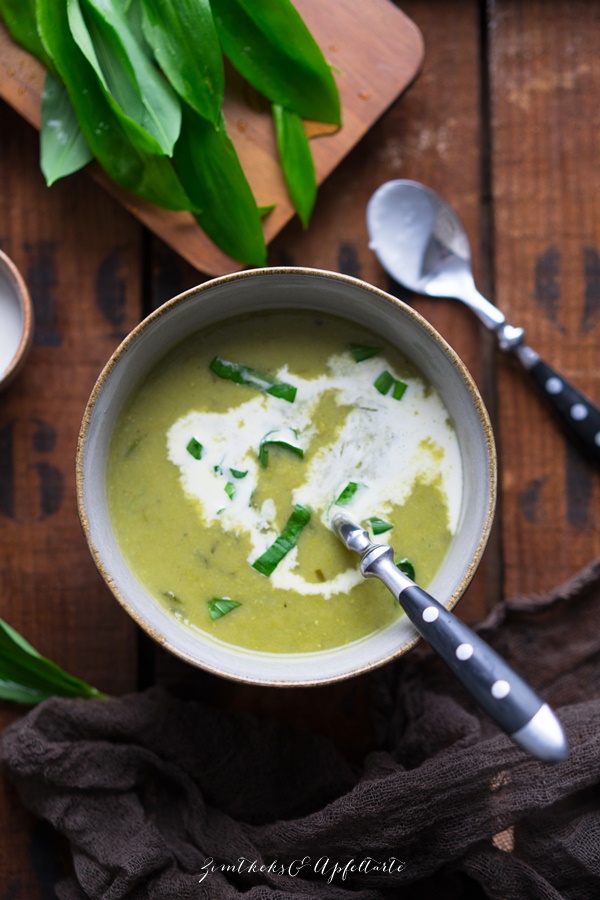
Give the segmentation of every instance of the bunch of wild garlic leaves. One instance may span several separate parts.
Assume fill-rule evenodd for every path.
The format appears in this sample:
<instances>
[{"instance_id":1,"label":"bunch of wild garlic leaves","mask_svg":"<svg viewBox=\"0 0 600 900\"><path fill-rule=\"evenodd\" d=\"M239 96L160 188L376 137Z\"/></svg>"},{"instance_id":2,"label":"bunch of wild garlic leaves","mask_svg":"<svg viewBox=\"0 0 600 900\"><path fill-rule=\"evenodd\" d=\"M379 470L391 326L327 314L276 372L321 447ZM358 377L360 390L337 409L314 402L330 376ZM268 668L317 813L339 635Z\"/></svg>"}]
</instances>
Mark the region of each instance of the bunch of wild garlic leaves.
<instances>
[{"instance_id":1,"label":"bunch of wild garlic leaves","mask_svg":"<svg viewBox=\"0 0 600 900\"><path fill-rule=\"evenodd\" d=\"M94 157L113 180L141 199L171 210L190 210L209 237L228 255L250 265L265 264L266 250L259 209L226 129L222 109L225 83L224 58L270 102L280 159L289 194L306 228L317 195L314 165L302 119L341 125L340 99L330 68L291 0L0 0L0 13L13 38L48 68L42 99L41 166L48 185L79 169Z\"/></svg>"}]
</instances>

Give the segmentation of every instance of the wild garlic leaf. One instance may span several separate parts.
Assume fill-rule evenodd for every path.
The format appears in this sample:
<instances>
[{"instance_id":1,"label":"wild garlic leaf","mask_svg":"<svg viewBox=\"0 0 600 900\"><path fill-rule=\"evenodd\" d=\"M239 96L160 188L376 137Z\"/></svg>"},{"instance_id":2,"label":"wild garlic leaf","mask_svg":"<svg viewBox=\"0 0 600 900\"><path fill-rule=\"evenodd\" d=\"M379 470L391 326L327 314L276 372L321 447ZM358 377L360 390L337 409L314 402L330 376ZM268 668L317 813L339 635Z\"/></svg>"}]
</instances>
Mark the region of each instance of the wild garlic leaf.
<instances>
[{"instance_id":1,"label":"wild garlic leaf","mask_svg":"<svg viewBox=\"0 0 600 900\"><path fill-rule=\"evenodd\" d=\"M0 618L0 698L28 704L36 704L52 696L94 698L102 698L107 697L93 687L81 680L71 676L50 660L40 655L23 637L4 621Z\"/></svg>"},{"instance_id":2,"label":"wild garlic leaf","mask_svg":"<svg viewBox=\"0 0 600 900\"><path fill-rule=\"evenodd\" d=\"M166 3L159 0L141 0L142 22L145 37L160 67L176 92L200 115L214 124L218 123L224 95L224 70L222 54L210 6L208 0L180 0L176 3Z\"/></svg>"},{"instance_id":3,"label":"wild garlic leaf","mask_svg":"<svg viewBox=\"0 0 600 900\"><path fill-rule=\"evenodd\" d=\"M308 138L301 118L295 113L289 111L279 104L272 104L272 110L280 161L287 189L304 228L308 226L317 195L317 184L314 163Z\"/></svg>"},{"instance_id":4,"label":"wild garlic leaf","mask_svg":"<svg viewBox=\"0 0 600 900\"><path fill-rule=\"evenodd\" d=\"M73 36L95 72L110 102L116 103L124 114L136 122L153 141L143 140L139 132L132 132L132 140L141 140L140 147L151 152L161 152L170 156L181 129L181 107L176 95L157 69L145 48L139 41L127 18L113 0L67 0L69 24Z\"/></svg>"},{"instance_id":5,"label":"wild garlic leaf","mask_svg":"<svg viewBox=\"0 0 600 900\"><path fill-rule=\"evenodd\" d=\"M50 0L36 0L39 33L46 51L52 58L54 67L67 90L85 140L99 163L115 182L145 200L168 209L190 209L192 204L185 194L169 160L160 153L150 153L140 148L140 142L132 143L130 138L133 133L145 135L141 127L109 102L95 73L72 36L68 21L66 4L57 4ZM146 135L147 140L154 140Z\"/></svg>"},{"instance_id":6,"label":"wild garlic leaf","mask_svg":"<svg viewBox=\"0 0 600 900\"><path fill-rule=\"evenodd\" d=\"M208 236L227 254L237 260L251 265L260 266L266 263L266 246L258 208L234 147L227 133L224 119L221 113L218 128L200 116L190 107L184 104L181 134L174 151L174 165L183 187L196 207L195 217Z\"/></svg>"},{"instance_id":7,"label":"wild garlic leaf","mask_svg":"<svg viewBox=\"0 0 600 900\"><path fill-rule=\"evenodd\" d=\"M219 0L210 0L217 30L224 52L232 64L253 86L270 100L281 105L303 118L341 125L341 114L339 94L330 67L300 15L289 0Z\"/></svg>"},{"instance_id":8,"label":"wild garlic leaf","mask_svg":"<svg viewBox=\"0 0 600 900\"><path fill-rule=\"evenodd\" d=\"M40 145L40 165L48 187L60 179L79 170L92 160L93 156L80 129L68 94L64 86L51 72L47 72L42 95Z\"/></svg>"}]
</instances>

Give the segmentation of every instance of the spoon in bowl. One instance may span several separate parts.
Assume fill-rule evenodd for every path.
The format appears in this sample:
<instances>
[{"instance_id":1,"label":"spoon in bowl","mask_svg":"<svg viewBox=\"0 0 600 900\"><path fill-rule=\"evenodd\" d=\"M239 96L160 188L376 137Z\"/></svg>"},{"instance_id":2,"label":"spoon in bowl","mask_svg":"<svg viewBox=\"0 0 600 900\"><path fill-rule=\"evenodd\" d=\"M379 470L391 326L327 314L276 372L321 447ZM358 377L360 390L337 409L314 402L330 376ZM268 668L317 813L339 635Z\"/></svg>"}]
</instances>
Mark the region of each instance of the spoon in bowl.
<instances>
[{"instance_id":1,"label":"spoon in bowl","mask_svg":"<svg viewBox=\"0 0 600 900\"><path fill-rule=\"evenodd\" d=\"M372 543L367 532L343 511L336 509L330 520L332 529L347 547L360 555L360 570L364 577L378 577L392 593L417 630L429 643L482 708L516 743L533 756L550 763L558 763L568 758L568 744L561 724L551 709L495 651L459 619L396 567L392 549L389 545Z\"/></svg>"},{"instance_id":2,"label":"spoon in bowl","mask_svg":"<svg viewBox=\"0 0 600 900\"><path fill-rule=\"evenodd\" d=\"M524 343L524 329L508 324L503 313L477 290L472 273L469 241L463 226L453 209L432 190L417 182L406 180L393 180L384 184L373 194L367 206L367 226L369 234L369 245L386 271L400 284L412 291L434 297L454 298L466 304L497 337L500 349L515 355L543 393L570 432L591 457L600 461L600 408L539 357L535 351Z\"/></svg>"}]
</instances>

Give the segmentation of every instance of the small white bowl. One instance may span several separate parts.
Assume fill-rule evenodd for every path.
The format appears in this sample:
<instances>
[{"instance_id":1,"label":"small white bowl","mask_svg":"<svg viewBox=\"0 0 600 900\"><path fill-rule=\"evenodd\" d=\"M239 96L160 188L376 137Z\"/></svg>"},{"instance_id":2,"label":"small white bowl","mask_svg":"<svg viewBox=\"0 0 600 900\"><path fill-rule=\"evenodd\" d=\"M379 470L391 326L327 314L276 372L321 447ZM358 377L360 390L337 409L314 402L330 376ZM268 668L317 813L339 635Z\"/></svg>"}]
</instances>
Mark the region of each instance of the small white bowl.
<instances>
[{"instance_id":1,"label":"small white bowl","mask_svg":"<svg viewBox=\"0 0 600 900\"><path fill-rule=\"evenodd\" d=\"M34 328L33 308L28 290L22 277L15 265L5 253L0 250L0 390L7 386L20 369L32 344Z\"/></svg>"},{"instance_id":2,"label":"small white bowl","mask_svg":"<svg viewBox=\"0 0 600 900\"><path fill-rule=\"evenodd\" d=\"M386 629L348 645L324 651L296 654L263 653L233 647L189 628L172 617L138 580L121 552L113 530L107 504L106 467L111 434L123 403L167 352L191 333L237 315L274 309L306 309L334 315L359 324L380 335L411 359L441 395L455 426L463 462L463 495L459 524L445 559L428 590L449 608L454 606L471 580L483 552L491 527L496 495L496 456L491 426L482 400L464 364L431 325L405 303L355 278L324 271L301 268L271 268L246 271L211 280L168 301L134 329L115 352L98 379L84 415L77 451L77 484L80 518L95 562L112 592L134 620L162 645L189 662L227 678L272 686L315 685L339 680L370 670L406 652L418 642L419 635L405 615Z\"/></svg>"}]
</instances>

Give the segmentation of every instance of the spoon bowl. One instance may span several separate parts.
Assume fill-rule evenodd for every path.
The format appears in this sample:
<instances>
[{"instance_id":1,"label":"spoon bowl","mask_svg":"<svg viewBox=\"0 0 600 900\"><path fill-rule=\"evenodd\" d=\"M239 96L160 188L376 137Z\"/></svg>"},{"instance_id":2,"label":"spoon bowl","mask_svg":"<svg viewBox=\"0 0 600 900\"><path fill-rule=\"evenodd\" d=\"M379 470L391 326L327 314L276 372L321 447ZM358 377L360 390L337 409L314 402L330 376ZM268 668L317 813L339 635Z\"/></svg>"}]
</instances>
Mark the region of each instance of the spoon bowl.
<instances>
[{"instance_id":1,"label":"spoon bowl","mask_svg":"<svg viewBox=\"0 0 600 900\"><path fill-rule=\"evenodd\" d=\"M385 183L371 198L367 208L367 220L371 249L375 252L384 268L400 283L414 292L443 297L438 281L440 272L448 268L460 273L464 280L472 282L470 245L465 231L457 215L430 189L409 180L396 180Z\"/></svg>"},{"instance_id":2,"label":"spoon bowl","mask_svg":"<svg viewBox=\"0 0 600 900\"><path fill-rule=\"evenodd\" d=\"M551 406L570 435L588 456L600 462L600 409L583 393L543 360L524 341L524 329L508 324L503 313L477 290L472 271L469 241L462 223L452 208L430 188L411 180L394 180L384 184L373 194L367 206L367 222L369 245L386 271L400 284L412 291L429 296L453 298L465 303L496 336L501 350L512 353L517 358Z\"/></svg>"}]
</instances>

